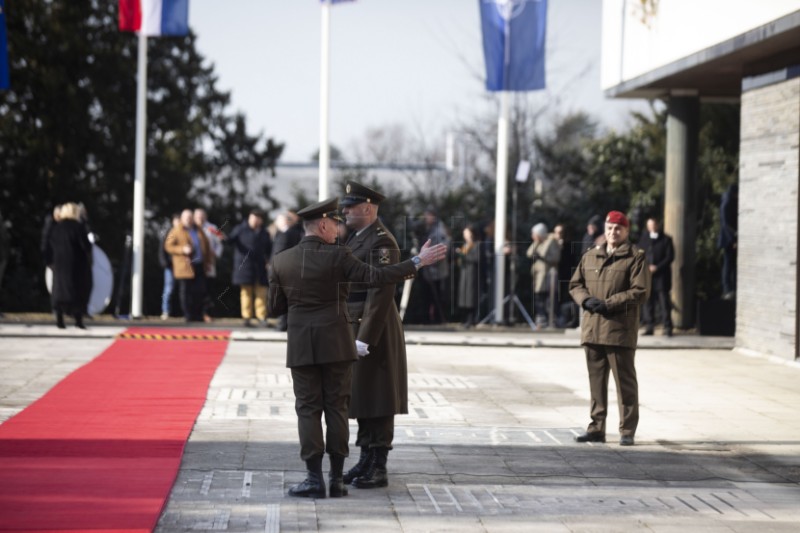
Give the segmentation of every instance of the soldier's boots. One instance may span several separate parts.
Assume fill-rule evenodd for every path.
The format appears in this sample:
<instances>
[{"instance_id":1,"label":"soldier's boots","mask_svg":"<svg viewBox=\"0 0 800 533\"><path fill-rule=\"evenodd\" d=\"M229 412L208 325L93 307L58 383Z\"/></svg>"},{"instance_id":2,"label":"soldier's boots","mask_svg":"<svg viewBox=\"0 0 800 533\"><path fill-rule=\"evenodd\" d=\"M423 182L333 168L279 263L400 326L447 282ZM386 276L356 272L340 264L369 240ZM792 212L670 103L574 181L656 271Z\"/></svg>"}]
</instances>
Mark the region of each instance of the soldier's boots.
<instances>
[{"instance_id":1,"label":"soldier's boots","mask_svg":"<svg viewBox=\"0 0 800 533\"><path fill-rule=\"evenodd\" d=\"M330 461L329 482L329 496L332 498L347 496L348 492L344 484L342 475L345 457L340 455L331 454L329 457Z\"/></svg>"},{"instance_id":2,"label":"soldier's boots","mask_svg":"<svg viewBox=\"0 0 800 533\"><path fill-rule=\"evenodd\" d=\"M322 473L322 456L318 455L306 461L307 471L307 477L303 482L289 489L288 494L295 497L322 498L326 498L326 488Z\"/></svg>"},{"instance_id":3,"label":"soldier's boots","mask_svg":"<svg viewBox=\"0 0 800 533\"><path fill-rule=\"evenodd\" d=\"M385 447L372 448L374 458L365 474L353 480L352 486L361 489L370 489L384 487L388 486L388 477L386 467L389 449Z\"/></svg>"},{"instance_id":4,"label":"soldier's boots","mask_svg":"<svg viewBox=\"0 0 800 533\"><path fill-rule=\"evenodd\" d=\"M343 477L343 482L346 484L351 484L354 479L365 474L366 473L373 458L372 450L367 446L362 446L361 449L359 460Z\"/></svg>"}]
</instances>

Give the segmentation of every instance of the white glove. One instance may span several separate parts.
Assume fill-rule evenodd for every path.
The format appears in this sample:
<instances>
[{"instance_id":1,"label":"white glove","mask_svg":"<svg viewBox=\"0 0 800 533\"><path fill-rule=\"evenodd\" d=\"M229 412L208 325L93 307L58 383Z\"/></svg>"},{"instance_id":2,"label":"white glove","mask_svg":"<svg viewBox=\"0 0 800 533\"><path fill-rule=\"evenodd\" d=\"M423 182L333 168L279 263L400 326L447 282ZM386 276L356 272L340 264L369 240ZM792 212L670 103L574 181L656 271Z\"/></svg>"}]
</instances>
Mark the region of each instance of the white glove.
<instances>
[{"instance_id":1,"label":"white glove","mask_svg":"<svg viewBox=\"0 0 800 533\"><path fill-rule=\"evenodd\" d=\"M369 352L368 349L369 345L361 341L357 340L355 342L358 356L362 357L366 356Z\"/></svg>"}]
</instances>

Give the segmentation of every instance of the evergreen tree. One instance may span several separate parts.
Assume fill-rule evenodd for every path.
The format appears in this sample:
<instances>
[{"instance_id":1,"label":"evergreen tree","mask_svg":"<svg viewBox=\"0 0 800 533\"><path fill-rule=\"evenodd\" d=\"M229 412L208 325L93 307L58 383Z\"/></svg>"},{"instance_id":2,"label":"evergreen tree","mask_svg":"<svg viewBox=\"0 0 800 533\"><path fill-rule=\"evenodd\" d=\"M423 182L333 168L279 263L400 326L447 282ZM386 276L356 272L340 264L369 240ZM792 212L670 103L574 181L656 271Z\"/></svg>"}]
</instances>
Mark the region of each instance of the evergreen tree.
<instances>
[{"instance_id":1,"label":"evergreen tree","mask_svg":"<svg viewBox=\"0 0 800 533\"><path fill-rule=\"evenodd\" d=\"M124 254L125 235L132 229L132 215L136 109L137 35L118 32L117 2L90 0L83 2L21 0L6 5L12 88L0 95L0 209L10 226L12 257L0 297L6 310L45 310L48 306L39 247L41 227L53 206L69 200L86 204L90 225L119 275ZM218 90L214 68L197 52L195 35L149 39L146 177L147 240L146 244L145 313L155 313L160 290L156 253L159 242L157 233L171 212L198 205L206 207L212 220L239 219L250 207L273 207L264 170L273 167L284 146L247 132L245 117L229 112L230 94ZM129 284L127 278L115 282Z\"/></svg>"}]
</instances>

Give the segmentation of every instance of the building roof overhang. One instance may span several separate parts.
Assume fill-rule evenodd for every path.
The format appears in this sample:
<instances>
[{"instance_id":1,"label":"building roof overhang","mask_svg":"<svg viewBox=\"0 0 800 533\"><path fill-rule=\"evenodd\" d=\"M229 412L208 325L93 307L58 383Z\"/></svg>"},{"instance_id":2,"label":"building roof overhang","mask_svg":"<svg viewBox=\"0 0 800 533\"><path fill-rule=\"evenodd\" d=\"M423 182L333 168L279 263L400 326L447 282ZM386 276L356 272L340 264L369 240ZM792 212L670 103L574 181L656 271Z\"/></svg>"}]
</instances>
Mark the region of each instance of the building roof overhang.
<instances>
[{"instance_id":1,"label":"building roof overhang","mask_svg":"<svg viewBox=\"0 0 800 533\"><path fill-rule=\"evenodd\" d=\"M800 10L742 34L604 90L606 97L619 98L641 98L654 99L665 98L671 95L696 95L705 99L737 99L741 96L743 79L800 64Z\"/></svg>"}]
</instances>

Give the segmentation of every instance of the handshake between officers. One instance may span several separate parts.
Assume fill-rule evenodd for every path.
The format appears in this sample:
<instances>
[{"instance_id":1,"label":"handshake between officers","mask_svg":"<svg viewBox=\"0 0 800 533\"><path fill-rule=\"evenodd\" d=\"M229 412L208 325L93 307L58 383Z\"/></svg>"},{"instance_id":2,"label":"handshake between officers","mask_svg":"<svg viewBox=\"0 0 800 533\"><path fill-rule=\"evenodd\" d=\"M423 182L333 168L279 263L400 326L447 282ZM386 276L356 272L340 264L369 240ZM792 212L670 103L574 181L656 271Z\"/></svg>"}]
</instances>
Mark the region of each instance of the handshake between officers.
<instances>
[{"instance_id":1,"label":"handshake between officers","mask_svg":"<svg viewBox=\"0 0 800 533\"><path fill-rule=\"evenodd\" d=\"M348 247L337 245L338 225L342 220L338 213L338 200L333 198L310 205L296 213L302 218L305 235L299 244L276 255L273 259L269 275L269 312L272 317L287 312L287 367L291 369L300 443L300 457L306 462L307 473L306 480L288 490L291 496L321 498L347 496L343 478L344 461L349 454L348 413L351 395L352 367L358 356L347 304L350 282L374 286L396 283L415 276L420 268L439 262L446 256L447 247L426 242L417 256L399 263L377 268L356 258ZM330 462L328 493L322 473L322 458L327 451ZM327 429L324 438L321 419L324 412Z\"/></svg>"}]
</instances>

